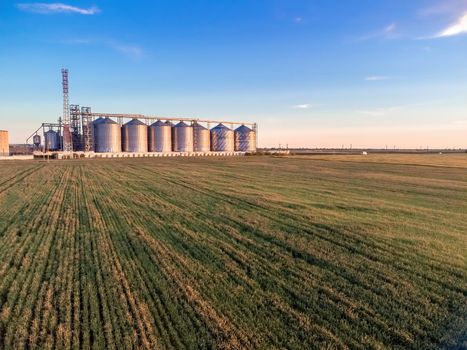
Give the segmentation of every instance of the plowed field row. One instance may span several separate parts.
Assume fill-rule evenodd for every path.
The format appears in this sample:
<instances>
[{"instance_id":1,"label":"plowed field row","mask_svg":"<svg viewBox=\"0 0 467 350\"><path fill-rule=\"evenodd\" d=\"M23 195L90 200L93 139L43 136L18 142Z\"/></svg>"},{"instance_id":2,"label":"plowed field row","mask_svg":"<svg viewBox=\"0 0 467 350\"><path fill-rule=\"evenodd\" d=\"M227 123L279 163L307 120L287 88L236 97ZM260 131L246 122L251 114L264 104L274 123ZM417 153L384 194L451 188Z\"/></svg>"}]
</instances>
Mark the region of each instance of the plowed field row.
<instances>
[{"instance_id":1,"label":"plowed field row","mask_svg":"<svg viewBox=\"0 0 467 350\"><path fill-rule=\"evenodd\" d=\"M467 160L458 155L439 164L432 158L428 166L414 156L375 159L354 157L285 158L255 157L216 159L138 159L5 163L0 171L0 253L0 349L167 349L220 348L224 349L401 348L427 349L459 347L467 341Z\"/></svg>"}]
</instances>

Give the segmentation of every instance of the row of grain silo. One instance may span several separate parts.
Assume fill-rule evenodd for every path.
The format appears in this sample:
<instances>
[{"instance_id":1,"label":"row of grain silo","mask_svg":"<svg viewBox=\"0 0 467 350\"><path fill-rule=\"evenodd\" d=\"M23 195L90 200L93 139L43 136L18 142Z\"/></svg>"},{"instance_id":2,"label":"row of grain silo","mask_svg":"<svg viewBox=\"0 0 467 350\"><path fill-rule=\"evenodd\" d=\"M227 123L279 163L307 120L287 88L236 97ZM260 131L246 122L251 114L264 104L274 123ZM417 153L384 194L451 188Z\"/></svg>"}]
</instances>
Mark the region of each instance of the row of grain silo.
<instances>
[{"instance_id":1,"label":"row of grain silo","mask_svg":"<svg viewBox=\"0 0 467 350\"><path fill-rule=\"evenodd\" d=\"M195 121L190 125L182 121L175 125L168 121L164 122L159 120L149 126L136 118L121 126L110 118L98 118L93 122L94 138L94 150L98 153L115 153L126 152L135 153L158 152L181 152L185 153L196 152L204 153L211 152L256 152L256 135L255 131L244 125L234 130L222 124L218 125L210 130Z\"/></svg>"}]
</instances>

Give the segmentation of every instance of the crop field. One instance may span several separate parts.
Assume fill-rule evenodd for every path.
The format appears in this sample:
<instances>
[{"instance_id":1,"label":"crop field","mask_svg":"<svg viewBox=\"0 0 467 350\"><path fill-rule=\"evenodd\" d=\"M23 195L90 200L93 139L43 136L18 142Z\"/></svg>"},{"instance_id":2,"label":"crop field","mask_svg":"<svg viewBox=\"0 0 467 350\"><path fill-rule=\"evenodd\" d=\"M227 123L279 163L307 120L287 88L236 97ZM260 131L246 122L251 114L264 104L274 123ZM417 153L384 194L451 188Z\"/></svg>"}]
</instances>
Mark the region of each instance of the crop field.
<instances>
[{"instance_id":1,"label":"crop field","mask_svg":"<svg viewBox=\"0 0 467 350\"><path fill-rule=\"evenodd\" d=\"M0 349L312 349L467 348L467 155L402 156L187 158L1 162L0 169Z\"/></svg>"}]
</instances>

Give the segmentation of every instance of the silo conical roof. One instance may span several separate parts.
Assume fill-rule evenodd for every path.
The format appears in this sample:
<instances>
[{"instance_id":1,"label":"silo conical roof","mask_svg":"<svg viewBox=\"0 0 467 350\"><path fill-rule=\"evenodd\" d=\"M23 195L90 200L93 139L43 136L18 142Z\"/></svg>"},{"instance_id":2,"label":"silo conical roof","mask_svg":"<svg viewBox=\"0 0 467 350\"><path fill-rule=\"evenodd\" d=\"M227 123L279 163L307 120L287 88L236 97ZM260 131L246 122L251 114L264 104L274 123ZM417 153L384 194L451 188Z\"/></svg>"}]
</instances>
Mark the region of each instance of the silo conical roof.
<instances>
[{"instance_id":1,"label":"silo conical roof","mask_svg":"<svg viewBox=\"0 0 467 350\"><path fill-rule=\"evenodd\" d=\"M151 123L151 127L165 126L168 125L166 122L162 122L161 120L158 120L152 124Z\"/></svg>"},{"instance_id":2,"label":"silo conical roof","mask_svg":"<svg viewBox=\"0 0 467 350\"><path fill-rule=\"evenodd\" d=\"M253 130L248 127L244 125L241 125L241 126L234 130L237 132L250 132Z\"/></svg>"},{"instance_id":3,"label":"silo conical roof","mask_svg":"<svg viewBox=\"0 0 467 350\"><path fill-rule=\"evenodd\" d=\"M99 124L118 124L118 123L111 119L107 117L106 118L99 122Z\"/></svg>"},{"instance_id":4,"label":"silo conical roof","mask_svg":"<svg viewBox=\"0 0 467 350\"><path fill-rule=\"evenodd\" d=\"M221 123L219 124L213 128L211 129L214 130L222 130L224 129L230 130L232 130L223 124Z\"/></svg>"},{"instance_id":5,"label":"silo conical roof","mask_svg":"<svg viewBox=\"0 0 467 350\"><path fill-rule=\"evenodd\" d=\"M101 123L105 118L101 117L100 117L95 120L93 122L94 125L97 124Z\"/></svg>"},{"instance_id":6,"label":"silo conical roof","mask_svg":"<svg viewBox=\"0 0 467 350\"><path fill-rule=\"evenodd\" d=\"M180 122L174 126L178 128L179 127L189 127L191 126L187 124L183 121Z\"/></svg>"},{"instance_id":7,"label":"silo conical roof","mask_svg":"<svg viewBox=\"0 0 467 350\"><path fill-rule=\"evenodd\" d=\"M191 125L195 128L203 130L208 130L207 128L200 124L196 122Z\"/></svg>"},{"instance_id":8,"label":"silo conical roof","mask_svg":"<svg viewBox=\"0 0 467 350\"><path fill-rule=\"evenodd\" d=\"M133 125L147 125L138 119L132 119L132 120L126 123L125 126L128 125L128 126Z\"/></svg>"}]
</instances>

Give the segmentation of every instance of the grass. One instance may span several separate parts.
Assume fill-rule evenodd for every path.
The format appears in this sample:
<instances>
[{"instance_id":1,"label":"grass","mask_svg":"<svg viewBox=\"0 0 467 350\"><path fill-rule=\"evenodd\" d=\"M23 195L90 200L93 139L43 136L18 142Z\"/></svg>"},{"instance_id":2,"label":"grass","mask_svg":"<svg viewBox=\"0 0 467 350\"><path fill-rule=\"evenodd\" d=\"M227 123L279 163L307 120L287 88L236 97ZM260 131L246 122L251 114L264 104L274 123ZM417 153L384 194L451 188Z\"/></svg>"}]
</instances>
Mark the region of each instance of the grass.
<instances>
[{"instance_id":1,"label":"grass","mask_svg":"<svg viewBox=\"0 0 467 350\"><path fill-rule=\"evenodd\" d=\"M2 163L0 169L0 263L0 349L125 349L129 348L208 349L416 348L424 349L467 347L467 155L403 156L353 156L138 159Z\"/></svg>"}]
</instances>

